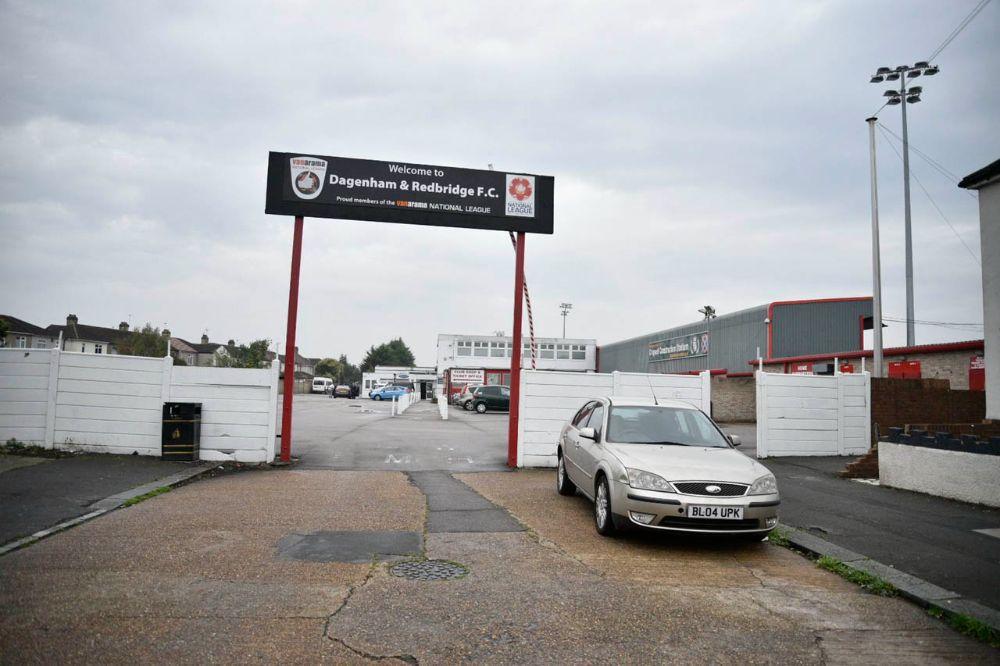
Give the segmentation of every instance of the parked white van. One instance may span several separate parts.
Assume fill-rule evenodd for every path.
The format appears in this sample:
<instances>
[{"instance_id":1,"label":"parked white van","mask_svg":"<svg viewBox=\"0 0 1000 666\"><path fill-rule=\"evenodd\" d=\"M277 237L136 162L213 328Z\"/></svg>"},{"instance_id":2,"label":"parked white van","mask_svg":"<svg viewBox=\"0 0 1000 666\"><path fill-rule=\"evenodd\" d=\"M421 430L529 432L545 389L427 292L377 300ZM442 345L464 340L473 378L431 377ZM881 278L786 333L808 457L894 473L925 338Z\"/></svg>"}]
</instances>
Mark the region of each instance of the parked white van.
<instances>
[{"instance_id":1,"label":"parked white van","mask_svg":"<svg viewBox=\"0 0 1000 666\"><path fill-rule=\"evenodd\" d=\"M321 377L317 377L313 379L312 390L313 393L325 393L332 388L334 382L331 378Z\"/></svg>"}]
</instances>

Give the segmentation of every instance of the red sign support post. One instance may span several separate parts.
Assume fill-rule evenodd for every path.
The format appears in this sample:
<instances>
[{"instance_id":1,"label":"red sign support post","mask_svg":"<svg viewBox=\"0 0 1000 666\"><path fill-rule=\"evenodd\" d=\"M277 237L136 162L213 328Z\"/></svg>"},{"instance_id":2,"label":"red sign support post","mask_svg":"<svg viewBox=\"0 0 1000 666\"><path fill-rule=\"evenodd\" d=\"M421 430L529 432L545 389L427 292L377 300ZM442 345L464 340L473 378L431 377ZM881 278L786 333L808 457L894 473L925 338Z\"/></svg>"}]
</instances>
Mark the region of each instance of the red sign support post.
<instances>
[{"instance_id":1,"label":"red sign support post","mask_svg":"<svg viewBox=\"0 0 1000 666\"><path fill-rule=\"evenodd\" d=\"M518 232L516 244L513 332L513 348L511 356L510 390L511 392L509 418L507 463L509 467L517 467L518 435L521 361L522 357L522 314L524 282L525 232Z\"/></svg>"},{"instance_id":2,"label":"red sign support post","mask_svg":"<svg viewBox=\"0 0 1000 666\"><path fill-rule=\"evenodd\" d=\"M304 221L303 216L295 216L288 309L285 349L284 389L282 413L280 462L290 463L291 455L292 423L292 412L294 389L294 380L297 352L295 343L302 241Z\"/></svg>"}]
</instances>

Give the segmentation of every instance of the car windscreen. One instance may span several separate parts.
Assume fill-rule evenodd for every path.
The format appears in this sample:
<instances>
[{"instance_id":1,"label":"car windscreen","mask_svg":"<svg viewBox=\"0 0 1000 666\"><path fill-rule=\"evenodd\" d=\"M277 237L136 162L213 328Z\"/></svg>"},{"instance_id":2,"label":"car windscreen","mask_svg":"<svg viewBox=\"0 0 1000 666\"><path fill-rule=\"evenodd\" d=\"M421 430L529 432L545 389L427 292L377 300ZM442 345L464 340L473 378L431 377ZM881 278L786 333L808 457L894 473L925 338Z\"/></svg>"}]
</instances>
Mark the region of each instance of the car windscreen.
<instances>
[{"instance_id":1,"label":"car windscreen","mask_svg":"<svg viewBox=\"0 0 1000 666\"><path fill-rule=\"evenodd\" d=\"M728 448L730 444L706 416L698 410L656 406L613 406L610 411L606 438L609 442L640 444L654 444Z\"/></svg>"}]
</instances>

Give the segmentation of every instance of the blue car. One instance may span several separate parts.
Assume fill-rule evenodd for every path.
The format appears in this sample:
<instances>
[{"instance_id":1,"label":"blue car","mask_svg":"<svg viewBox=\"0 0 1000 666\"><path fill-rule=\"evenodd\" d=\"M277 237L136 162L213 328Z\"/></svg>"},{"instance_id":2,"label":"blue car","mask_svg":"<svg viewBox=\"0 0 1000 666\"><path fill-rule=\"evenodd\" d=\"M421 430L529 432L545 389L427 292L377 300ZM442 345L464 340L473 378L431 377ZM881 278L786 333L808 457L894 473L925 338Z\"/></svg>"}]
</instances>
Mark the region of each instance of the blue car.
<instances>
[{"instance_id":1,"label":"blue car","mask_svg":"<svg viewBox=\"0 0 1000 666\"><path fill-rule=\"evenodd\" d=\"M409 389L399 386L390 385L380 389L374 390L369 393L370 398L374 400L390 400L394 398L397 398L407 393Z\"/></svg>"}]
</instances>

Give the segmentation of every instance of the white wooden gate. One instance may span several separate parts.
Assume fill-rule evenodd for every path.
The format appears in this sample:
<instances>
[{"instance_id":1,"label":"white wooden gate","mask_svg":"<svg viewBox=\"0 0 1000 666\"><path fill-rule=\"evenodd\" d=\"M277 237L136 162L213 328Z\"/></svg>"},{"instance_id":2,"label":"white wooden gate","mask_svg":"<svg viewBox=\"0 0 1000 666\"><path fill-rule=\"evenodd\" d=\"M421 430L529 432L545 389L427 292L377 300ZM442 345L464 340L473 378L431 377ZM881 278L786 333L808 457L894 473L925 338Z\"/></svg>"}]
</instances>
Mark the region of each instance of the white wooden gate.
<instances>
[{"instance_id":1,"label":"white wooden gate","mask_svg":"<svg viewBox=\"0 0 1000 666\"><path fill-rule=\"evenodd\" d=\"M632 373L590 373L522 370L518 433L517 463L519 467L555 467L558 439L563 426L587 400L603 396L626 396L647 397L655 394L658 399L684 400L709 413L711 404L711 385L709 373L705 372L698 375L675 375Z\"/></svg>"},{"instance_id":2,"label":"white wooden gate","mask_svg":"<svg viewBox=\"0 0 1000 666\"><path fill-rule=\"evenodd\" d=\"M861 455L870 449L870 376L868 372L857 374L839 374L831 376L780 374L756 372L757 458L784 456L816 456Z\"/></svg>"}]
</instances>

